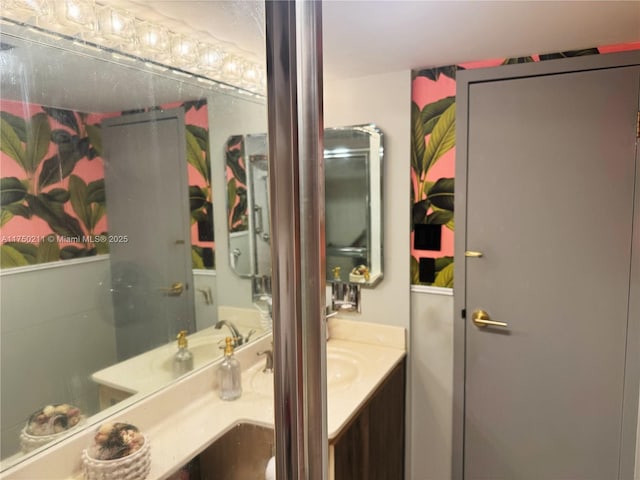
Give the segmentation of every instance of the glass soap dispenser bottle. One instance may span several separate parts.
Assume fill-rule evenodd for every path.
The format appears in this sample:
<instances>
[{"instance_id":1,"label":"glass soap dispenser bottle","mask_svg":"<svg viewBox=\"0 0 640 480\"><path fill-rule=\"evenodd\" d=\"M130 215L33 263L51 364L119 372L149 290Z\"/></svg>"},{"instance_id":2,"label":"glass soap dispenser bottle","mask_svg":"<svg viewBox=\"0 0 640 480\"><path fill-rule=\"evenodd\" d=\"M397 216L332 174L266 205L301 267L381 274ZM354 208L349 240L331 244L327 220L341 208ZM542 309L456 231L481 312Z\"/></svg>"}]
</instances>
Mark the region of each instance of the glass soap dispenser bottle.
<instances>
[{"instance_id":1,"label":"glass soap dispenser bottle","mask_svg":"<svg viewBox=\"0 0 640 480\"><path fill-rule=\"evenodd\" d=\"M227 337L224 352L224 358L217 371L217 375L219 394L220 399L228 401L234 400L240 397L242 392L241 379L241 370L239 361L234 357L234 349L232 337Z\"/></svg>"},{"instance_id":2,"label":"glass soap dispenser bottle","mask_svg":"<svg viewBox=\"0 0 640 480\"><path fill-rule=\"evenodd\" d=\"M174 356L172 364L172 369L174 378L177 378L193 369L194 363L193 354L188 349L188 342L186 337L187 331L183 330L177 334L178 351Z\"/></svg>"}]
</instances>

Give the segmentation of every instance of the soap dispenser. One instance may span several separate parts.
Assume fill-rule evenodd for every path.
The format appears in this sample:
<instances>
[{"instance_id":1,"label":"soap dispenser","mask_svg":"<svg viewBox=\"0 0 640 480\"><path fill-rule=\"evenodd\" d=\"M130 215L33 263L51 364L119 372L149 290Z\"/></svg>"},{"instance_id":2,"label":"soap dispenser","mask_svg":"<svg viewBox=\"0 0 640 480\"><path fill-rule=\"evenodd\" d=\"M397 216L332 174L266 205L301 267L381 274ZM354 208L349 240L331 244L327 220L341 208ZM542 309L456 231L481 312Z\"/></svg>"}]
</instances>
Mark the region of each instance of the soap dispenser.
<instances>
[{"instance_id":1,"label":"soap dispenser","mask_svg":"<svg viewBox=\"0 0 640 480\"><path fill-rule=\"evenodd\" d=\"M235 358L234 353L233 339L227 336L224 354L224 358L217 371L217 375L219 395L222 400L234 400L240 397L242 392L241 379L241 371L239 361Z\"/></svg>"},{"instance_id":2,"label":"soap dispenser","mask_svg":"<svg viewBox=\"0 0 640 480\"><path fill-rule=\"evenodd\" d=\"M172 367L174 378L176 378L192 370L194 366L193 354L188 349L188 342L186 337L187 331L183 330L177 334L178 351L173 358Z\"/></svg>"}]
</instances>

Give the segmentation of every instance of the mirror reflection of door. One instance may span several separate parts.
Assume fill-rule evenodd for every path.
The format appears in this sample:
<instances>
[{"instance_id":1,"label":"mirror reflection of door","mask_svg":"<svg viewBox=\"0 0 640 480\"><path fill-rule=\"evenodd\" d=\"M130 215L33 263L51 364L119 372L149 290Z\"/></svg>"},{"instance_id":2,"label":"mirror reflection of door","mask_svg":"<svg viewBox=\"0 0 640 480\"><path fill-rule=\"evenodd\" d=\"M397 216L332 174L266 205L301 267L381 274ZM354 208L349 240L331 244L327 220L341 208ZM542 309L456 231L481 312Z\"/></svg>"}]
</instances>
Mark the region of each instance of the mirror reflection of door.
<instances>
[{"instance_id":1,"label":"mirror reflection of door","mask_svg":"<svg viewBox=\"0 0 640 480\"><path fill-rule=\"evenodd\" d=\"M105 182L109 206L109 236L114 240L110 244L112 291L118 359L123 360L170 340L181 330L195 331L190 229L187 184L184 109L174 109L162 112L154 111L129 115L106 120L102 122L105 165Z\"/></svg>"}]
</instances>

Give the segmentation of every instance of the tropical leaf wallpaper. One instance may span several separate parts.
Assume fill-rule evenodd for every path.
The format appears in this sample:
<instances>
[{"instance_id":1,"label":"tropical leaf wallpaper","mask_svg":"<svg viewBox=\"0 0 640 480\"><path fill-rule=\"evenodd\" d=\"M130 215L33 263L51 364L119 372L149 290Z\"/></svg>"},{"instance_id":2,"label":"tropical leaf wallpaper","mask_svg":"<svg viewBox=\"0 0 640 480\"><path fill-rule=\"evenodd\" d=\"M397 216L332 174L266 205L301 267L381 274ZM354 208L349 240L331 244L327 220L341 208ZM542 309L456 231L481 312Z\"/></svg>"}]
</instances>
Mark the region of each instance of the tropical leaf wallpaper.
<instances>
[{"instance_id":1,"label":"tropical leaf wallpaper","mask_svg":"<svg viewBox=\"0 0 640 480\"><path fill-rule=\"evenodd\" d=\"M247 179L243 135L237 135L229 138L225 146L226 154L227 208L227 225L229 233L245 231L248 229L247 196L247 189L246 185Z\"/></svg>"},{"instance_id":2,"label":"tropical leaf wallpaper","mask_svg":"<svg viewBox=\"0 0 640 480\"><path fill-rule=\"evenodd\" d=\"M0 251L1 269L90 256L108 252L108 244L100 240L107 230L105 207L104 171L101 157L100 120L95 115L18 102L0 101L1 162L0 167Z\"/></svg>"},{"instance_id":3,"label":"tropical leaf wallpaper","mask_svg":"<svg viewBox=\"0 0 640 480\"><path fill-rule=\"evenodd\" d=\"M119 112L106 114L86 113L0 99L0 268L9 268L98 255L108 253L107 201L105 194L100 123L105 118L123 114ZM185 110L190 203L192 230L192 259L194 268L214 268L213 218L207 107L203 100L162 106L167 109L182 106Z\"/></svg>"},{"instance_id":4,"label":"tropical leaf wallpaper","mask_svg":"<svg viewBox=\"0 0 640 480\"><path fill-rule=\"evenodd\" d=\"M205 100L181 103L185 111L187 154L187 168L189 188L189 199L191 223L192 269L215 269L215 252L212 183L208 120L208 108ZM167 109L172 106L163 106Z\"/></svg>"},{"instance_id":5,"label":"tropical leaf wallpaper","mask_svg":"<svg viewBox=\"0 0 640 480\"><path fill-rule=\"evenodd\" d=\"M411 284L451 288L454 286L453 268L454 236L455 223L454 212L455 168L455 111L456 73L461 69L495 67L502 65L533 62L580 56L640 49L640 42L524 57L488 60L413 71L412 90L411 121L412 135L411 142L411 194L412 216L411 249Z\"/></svg>"}]
</instances>

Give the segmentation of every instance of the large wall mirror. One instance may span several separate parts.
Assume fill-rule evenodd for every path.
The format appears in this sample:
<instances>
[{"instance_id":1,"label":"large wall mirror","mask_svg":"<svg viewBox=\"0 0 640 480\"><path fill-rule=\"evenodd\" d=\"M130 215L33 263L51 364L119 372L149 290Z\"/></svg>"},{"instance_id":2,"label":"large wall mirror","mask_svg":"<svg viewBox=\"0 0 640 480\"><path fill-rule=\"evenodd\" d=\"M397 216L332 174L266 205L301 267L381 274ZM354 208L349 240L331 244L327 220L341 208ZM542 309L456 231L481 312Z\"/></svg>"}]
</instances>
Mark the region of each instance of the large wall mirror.
<instances>
[{"instance_id":1,"label":"large wall mirror","mask_svg":"<svg viewBox=\"0 0 640 480\"><path fill-rule=\"evenodd\" d=\"M328 282L338 279L371 287L381 281L383 276L382 193L383 149L383 134L375 125L358 125L335 128L326 128L324 133L325 187L326 267ZM266 135L234 135L228 139L226 146L227 184L227 221L229 229L229 264L237 275L252 279L254 298L269 293L268 279L272 273L269 250L270 234L268 229L269 207L267 187L268 153Z\"/></svg>"},{"instance_id":2,"label":"large wall mirror","mask_svg":"<svg viewBox=\"0 0 640 480\"><path fill-rule=\"evenodd\" d=\"M228 269L226 206L226 141L236 131L266 131L266 108L262 97L150 62L7 22L0 33L1 198L0 341L1 445L2 469L8 468L67 435L92 426L115 411L175 380L172 364L178 332L186 330L197 369L220 355L219 343L231 335L230 322L239 330L238 346L256 338L266 329L248 291L245 296L241 280ZM224 288L242 293L235 297L225 293Z\"/></svg>"}]
</instances>

